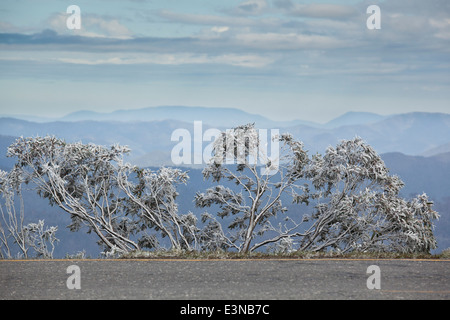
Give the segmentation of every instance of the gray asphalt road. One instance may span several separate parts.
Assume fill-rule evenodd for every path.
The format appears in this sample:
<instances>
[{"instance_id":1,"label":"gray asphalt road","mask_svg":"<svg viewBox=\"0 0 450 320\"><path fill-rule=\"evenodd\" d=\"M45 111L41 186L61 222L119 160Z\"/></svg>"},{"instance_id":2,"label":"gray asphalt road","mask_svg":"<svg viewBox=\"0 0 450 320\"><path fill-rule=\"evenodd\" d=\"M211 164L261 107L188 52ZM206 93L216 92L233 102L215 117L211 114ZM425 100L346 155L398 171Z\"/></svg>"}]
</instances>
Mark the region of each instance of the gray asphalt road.
<instances>
[{"instance_id":1,"label":"gray asphalt road","mask_svg":"<svg viewBox=\"0 0 450 320\"><path fill-rule=\"evenodd\" d=\"M186 299L190 300L209 299L257 300L262 299L346 299L450 299L450 261L360 260L297 260L293 261L279 260L175 261L111 261L103 260L77 261L0 261L0 299ZM379 267L381 289L368 289L367 280L372 275L367 273L367 268L373 264ZM68 289L66 281L70 278L69 284L75 284L76 273L67 273L67 268L72 265L78 266L80 271L79 278L80 289Z\"/></svg>"}]
</instances>

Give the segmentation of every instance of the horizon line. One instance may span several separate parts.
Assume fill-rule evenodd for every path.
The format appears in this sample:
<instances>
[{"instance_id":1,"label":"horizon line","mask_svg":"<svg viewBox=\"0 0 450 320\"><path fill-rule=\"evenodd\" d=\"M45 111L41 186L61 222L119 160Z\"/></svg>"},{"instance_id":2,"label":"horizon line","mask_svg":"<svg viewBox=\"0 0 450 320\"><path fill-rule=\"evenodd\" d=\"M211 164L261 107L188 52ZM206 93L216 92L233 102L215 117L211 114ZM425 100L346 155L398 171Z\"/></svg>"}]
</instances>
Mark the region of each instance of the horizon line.
<instances>
[{"instance_id":1,"label":"horizon line","mask_svg":"<svg viewBox=\"0 0 450 320\"><path fill-rule=\"evenodd\" d=\"M260 113L251 113L236 107L225 107L203 106L181 105L159 105L155 106L151 106L138 108L122 109L117 109L105 112L86 109L82 109L67 113L62 116L50 116L25 113L0 113L0 119L4 119L8 118L25 121L40 123L63 122L76 122L83 121L106 122L151 122L169 120L177 120L172 118L148 120L101 120L94 119L72 120L66 120L64 119L74 114L89 113L101 116L110 115L119 112L127 112L140 111L150 109L179 108L191 109L208 109L212 110L216 109L225 110L232 110L241 112L251 116L258 116L275 123L286 123L299 121L321 126L327 125L329 123L346 115L353 114L362 114L379 116L386 118L403 115L414 114L425 114L446 115L450 115L450 112L438 112L416 111L396 113L385 114L368 111L358 111L352 110L341 113L340 115L324 122L320 122L311 120L306 120L299 118L288 120L274 120Z\"/></svg>"}]
</instances>

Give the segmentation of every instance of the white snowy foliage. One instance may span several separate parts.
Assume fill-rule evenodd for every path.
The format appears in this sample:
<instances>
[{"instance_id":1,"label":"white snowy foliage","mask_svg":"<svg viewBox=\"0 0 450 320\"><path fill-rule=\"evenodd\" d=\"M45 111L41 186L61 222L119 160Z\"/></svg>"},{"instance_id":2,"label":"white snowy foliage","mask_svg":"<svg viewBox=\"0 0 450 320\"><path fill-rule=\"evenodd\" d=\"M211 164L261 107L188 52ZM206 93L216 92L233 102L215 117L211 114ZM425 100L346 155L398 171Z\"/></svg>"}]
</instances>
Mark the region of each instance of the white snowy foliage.
<instances>
[{"instance_id":1,"label":"white snowy foliage","mask_svg":"<svg viewBox=\"0 0 450 320\"><path fill-rule=\"evenodd\" d=\"M140 168L123 162L123 158L130 150L126 147L115 145L109 148L92 144L68 143L55 137L20 138L8 148L8 156L17 158L16 167L9 173L0 170L0 231L1 257L11 257L10 238L19 246L24 257L31 247L41 257L51 257L56 243L55 227L44 228L44 221L24 225L23 203L20 190L23 183L34 185L39 195L68 213L72 219L70 230L77 231L84 227L96 234L105 249L104 256L109 257L144 248L153 249L168 249L162 243L169 243L169 249L182 250L234 250L245 253L264 248L278 252L335 250L341 252L366 251L427 252L437 247L433 232L433 221L439 217L425 193L409 201L398 196L404 185L400 178L390 174L383 161L372 147L359 138L341 141L335 148L329 147L323 156L318 154L308 157L303 144L287 133L275 137L280 146L277 162L277 171L273 171L273 163L266 161L262 172L254 158L261 157L261 142L254 126L250 124L225 131L214 143L212 160L203 171L204 178L213 180L217 185L195 195L196 207L217 209L214 215L205 211L200 219L192 213L179 214L177 186L188 182L189 176L183 170L163 167L156 171ZM297 210L289 211L283 203L287 198L309 212L302 215Z\"/></svg>"},{"instance_id":2,"label":"white snowy foliage","mask_svg":"<svg viewBox=\"0 0 450 320\"><path fill-rule=\"evenodd\" d=\"M330 248L338 249L344 252L357 250L362 251L398 251L405 252L428 251L437 247L432 230L432 220L437 219L438 215L432 208L432 203L426 195L421 195L409 202L399 196L400 191L404 185L399 177L390 175L384 163L375 150L358 137L354 139L342 141L336 148L328 148L324 156L315 155L306 171L306 176L310 179L316 190L312 197L316 199L315 210L311 217L313 223L304 236L300 243L300 250L311 250L318 251Z\"/></svg>"},{"instance_id":3,"label":"white snowy foliage","mask_svg":"<svg viewBox=\"0 0 450 320\"><path fill-rule=\"evenodd\" d=\"M389 174L389 170L374 149L360 138L342 141L336 148L329 147L324 156L318 154L308 158L302 143L285 134L279 137L285 148L280 157L281 169L276 176L266 177L259 175L254 164L250 162L238 163L234 169L217 161L210 163L203 172L205 178L210 178L219 184L224 179L233 182L240 187L239 191L220 185L208 189L203 193L197 193L196 206L203 207L219 206L218 217L222 218L234 216L234 220L228 225L228 233L217 227L217 221L209 215L204 220L210 220L210 238L221 239L222 246L228 242L228 247L233 247L242 252L248 252L267 245L276 245L274 250L282 251L305 250L315 251L334 250L341 252L364 251L427 252L436 247L432 221L438 218L438 214L431 208L433 204L425 194L418 196L409 202L398 195L404 184L400 178ZM234 131L226 131L215 145L215 152L220 158L226 155L237 157L250 154L251 148L257 148L259 141L255 144L222 143L226 141L235 139L237 135ZM284 225L274 226L272 222L278 213L286 214L280 198L283 193L291 194L295 203L313 206L312 212L296 220L286 215ZM257 138L253 125L245 125L234 130L241 136ZM258 240L256 244L254 241L268 232L277 236ZM236 145L245 146L249 149L239 150ZM247 129L249 134L241 133Z\"/></svg>"},{"instance_id":4,"label":"white snowy foliage","mask_svg":"<svg viewBox=\"0 0 450 320\"><path fill-rule=\"evenodd\" d=\"M58 228L52 226L44 229L44 221L40 219L38 223L30 223L24 226L25 217L21 186L21 174L16 170L12 170L10 173L0 170L0 258L24 257L27 258L30 256L30 249L34 250L36 257L53 258L55 244L58 240L55 234ZM12 247L17 247L18 251Z\"/></svg>"},{"instance_id":5,"label":"white snowy foliage","mask_svg":"<svg viewBox=\"0 0 450 320\"><path fill-rule=\"evenodd\" d=\"M281 197L285 194L289 194L298 201L302 196L304 191L304 187L295 184L303 175L302 171L308 160L302 144L296 141L289 135L283 135L276 138L283 144L280 153L280 167L276 174L270 175L261 175L257 163L251 159L258 154L261 142L254 125L248 124L225 132L215 141L213 150L215 155L214 160L204 169L203 174L205 179L209 178L218 183L222 180L227 180L240 187L240 191L221 185L210 188L203 193L197 193L195 201L198 207L210 207L216 205L221 209L217 214L219 218L235 217L228 226L230 234L226 235L222 228L212 227L217 226L216 220L211 220L211 216L204 216L205 221L210 220L210 238L225 240L222 244L244 253L255 250L259 247L291 237L298 225L294 224L288 231L282 232L270 239L263 240L262 236L269 230L276 231L267 227L270 219L280 213L285 213L286 209L282 204ZM226 165L226 163L236 163L235 167ZM224 163L223 159L234 160ZM270 168L271 162L264 164ZM214 230L218 234L211 234Z\"/></svg>"},{"instance_id":6,"label":"white snowy foliage","mask_svg":"<svg viewBox=\"0 0 450 320\"><path fill-rule=\"evenodd\" d=\"M55 243L59 241L56 237L55 233L59 228L52 226L44 229L44 220L39 220L38 223L31 223L23 227L27 243L34 249L37 254L37 257L48 258L53 258L53 254L55 247Z\"/></svg>"},{"instance_id":7,"label":"white snowy foliage","mask_svg":"<svg viewBox=\"0 0 450 320\"><path fill-rule=\"evenodd\" d=\"M188 177L186 173L170 168L162 168L157 172L143 170L123 162L123 156L130 151L127 147L116 145L109 148L92 144L68 143L55 137L20 138L8 148L8 156L17 158L16 168L22 173L25 182L34 184L39 195L48 199L51 205L57 205L72 217L71 231L76 231L84 226L88 228L88 232L95 232L107 252L111 251L123 253L141 249L141 245L159 247L156 237L148 233L151 229L161 233L163 237L169 237L173 248L189 248L189 242L184 238L182 220L177 213L178 209L175 200L177 195L174 184L185 183ZM131 181L137 178L137 183Z\"/></svg>"}]
</instances>

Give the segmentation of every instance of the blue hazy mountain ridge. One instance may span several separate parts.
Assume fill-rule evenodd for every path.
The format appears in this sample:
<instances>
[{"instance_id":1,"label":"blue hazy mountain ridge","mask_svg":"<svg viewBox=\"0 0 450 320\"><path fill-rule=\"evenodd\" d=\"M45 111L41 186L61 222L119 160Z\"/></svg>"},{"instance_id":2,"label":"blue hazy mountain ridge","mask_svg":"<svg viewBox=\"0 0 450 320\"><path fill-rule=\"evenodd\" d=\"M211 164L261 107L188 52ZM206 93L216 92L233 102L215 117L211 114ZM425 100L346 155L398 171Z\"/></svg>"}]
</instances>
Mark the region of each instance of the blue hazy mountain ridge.
<instances>
[{"instance_id":1,"label":"blue hazy mountain ridge","mask_svg":"<svg viewBox=\"0 0 450 320\"><path fill-rule=\"evenodd\" d=\"M355 125L363 125L378 122L386 118L387 117L375 113L365 112L356 112L350 111L322 125L322 127L330 129L344 126Z\"/></svg>"},{"instance_id":2,"label":"blue hazy mountain ridge","mask_svg":"<svg viewBox=\"0 0 450 320\"><path fill-rule=\"evenodd\" d=\"M436 147L434 147L428 150L421 154L423 156L427 157L450 152L450 143L445 143L447 144L440 145Z\"/></svg>"},{"instance_id":3,"label":"blue hazy mountain ridge","mask_svg":"<svg viewBox=\"0 0 450 320\"><path fill-rule=\"evenodd\" d=\"M254 122L263 127L284 127L302 124L312 126L317 126L318 124L312 122L299 120L285 121L272 121L260 115L255 114L251 114L241 110L233 108L219 108L197 107L171 106L160 106L129 110L119 110L108 113L102 113L91 111L80 111L68 114L60 119L62 121L84 121L88 120L103 121L117 121L122 122L175 120L187 122L202 121L206 124L220 128L237 126L248 123Z\"/></svg>"},{"instance_id":4,"label":"blue hazy mountain ridge","mask_svg":"<svg viewBox=\"0 0 450 320\"><path fill-rule=\"evenodd\" d=\"M119 110L108 113L102 113L84 110L71 113L59 119L61 121L84 121L88 120L101 121L150 121L173 120L192 122L197 120L201 120L206 123L213 126L222 127L238 126L243 124L256 122L259 126L272 128L281 127L288 127L298 125L304 125L312 127L331 129L347 125L367 124L376 122L386 118L384 116L368 112L348 112L326 123L322 124L310 121L299 120L299 119L287 121L274 121L260 115L248 113L239 109L231 108L186 107L182 106L162 106L158 107L152 107L130 110ZM30 115L21 119L32 121ZM40 118L38 122L42 122L44 118Z\"/></svg>"},{"instance_id":5,"label":"blue hazy mountain ridge","mask_svg":"<svg viewBox=\"0 0 450 320\"><path fill-rule=\"evenodd\" d=\"M19 136L30 137L52 135L64 139L68 142L72 142L93 143L108 146L116 144L125 145L129 146L132 150L133 157L137 157L160 150L169 150L173 145L170 138L172 132L178 128L187 126L186 123L171 120L167 121L141 122L111 122L89 121L67 122L58 121L54 122L42 123L33 122L9 118L0 118L0 135Z\"/></svg>"},{"instance_id":6,"label":"blue hazy mountain ridge","mask_svg":"<svg viewBox=\"0 0 450 320\"><path fill-rule=\"evenodd\" d=\"M69 115L62 120L42 123L9 118L0 118L0 135L11 136L35 136L54 135L72 142L94 143L104 145L120 144L129 146L132 150L129 160L142 166L156 166L170 164L170 151L178 143L170 140L173 131L180 128L187 129L194 137L193 120L203 120L203 130L212 127L222 129L231 128L239 124L255 122L257 128L278 128L282 132L289 132L297 139L303 141L307 150L311 153L322 153L330 146L335 146L341 139L349 139L360 136L376 149L378 153L399 152L410 155L420 155L450 143L450 114L434 113L412 113L387 116L379 116L369 113L348 113L326 124L307 125L303 123L294 124L272 121L261 116L252 115L236 109L189 107L169 107L170 113L162 107L126 111L122 110L107 114L93 113L89 111ZM97 120L81 120L88 118L90 113ZM214 124L213 114L218 119ZM165 119L170 116L178 119Z\"/></svg>"},{"instance_id":7,"label":"blue hazy mountain ridge","mask_svg":"<svg viewBox=\"0 0 450 320\"><path fill-rule=\"evenodd\" d=\"M419 155L431 149L448 144L450 140L450 114L436 113L423 113L417 112L383 117L380 121L372 122L368 119L366 124L361 124L345 125L328 129L305 130L305 128L298 126L286 128L286 130L304 142L309 150L322 152L329 146L333 146L339 141L343 139L350 139L356 136L361 137L375 148L379 153L398 152L410 155Z\"/></svg>"},{"instance_id":8,"label":"blue hazy mountain ridge","mask_svg":"<svg viewBox=\"0 0 450 320\"><path fill-rule=\"evenodd\" d=\"M417 156L409 156L396 152L383 154L382 158L386 165L389 169L391 174L396 174L402 179L405 185L402 191L402 195L407 198L421 193L427 193L433 200L437 201L443 198L450 197L450 165L450 152L444 153L429 157Z\"/></svg>"}]
</instances>

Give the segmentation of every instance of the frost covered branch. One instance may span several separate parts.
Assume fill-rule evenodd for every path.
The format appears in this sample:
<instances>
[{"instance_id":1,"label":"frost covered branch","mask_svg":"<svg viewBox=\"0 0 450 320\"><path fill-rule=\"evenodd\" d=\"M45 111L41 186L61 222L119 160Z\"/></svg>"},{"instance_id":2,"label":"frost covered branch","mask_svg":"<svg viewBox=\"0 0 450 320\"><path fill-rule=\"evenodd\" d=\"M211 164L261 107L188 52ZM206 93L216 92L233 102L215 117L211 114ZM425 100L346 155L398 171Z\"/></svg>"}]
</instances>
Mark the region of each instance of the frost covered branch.
<instances>
[{"instance_id":1,"label":"frost covered branch","mask_svg":"<svg viewBox=\"0 0 450 320\"><path fill-rule=\"evenodd\" d=\"M41 220L37 223L31 223L24 225L25 218L24 215L24 207L21 188L22 178L19 171L14 170L9 173L0 170L0 193L1 197L0 204L0 258L11 258L14 256L27 258L31 255L29 252L30 248L34 250L37 257L49 258L53 258L53 253L55 248L55 244L58 240L55 235L57 227L49 227L44 230L44 221ZM13 255L12 245L16 245L20 251ZM17 208L16 199L19 199L19 208ZM10 237L13 243L11 245Z\"/></svg>"},{"instance_id":2,"label":"frost covered branch","mask_svg":"<svg viewBox=\"0 0 450 320\"><path fill-rule=\"evenodd\" d=\"M432 208L432 203L426 195L421 195L409 202L399 196L399 192L403 188L404 184L399 177L390 175L384 163L375 150L358 137L352 140L344 140L335 148L329 148L323 157L319 155L314 156L306 171L306 175L311 181L316 190L314 197L316 200L315 211L309 218L312 224L301 241L299 250L309 250L318 251L330 249L346 252L353 251L377 251L426 252L437 247L432 230L432 220L437 219L438 215Z\"/></svg>"},{"instance_id":3,"label":"frost covered branch","mask_svg":"<svg viewBox=\"0 0 450 320\"><path fill-rule=\"evenodd\" d=\"M188 183L189 175L182 170L163 167L156 171L140 168L123 162L123 158L129 151L128 147L114 146L108 148L92 144L68 143L54 137L20 138L8 148L8 156L17 158L16 167L9 173L0 171L0 231L1 257L11 257L11 240L19 246L22 255L26 257L31 246L42 257L51 257L54 249L56 227L44 228L43 221L25 225L21 189L23 183L34 185L38 194L69 214L72 220L70 230L77 231L84 227L98 236L99 242L105 249L105 256L111 256L145 248L157 250L168 248L178 250L233 250L246 253L271 247L276 251L336 251L341 252L364 251L426 252L436 248L433 221L439 217L427 195L423 194L407 201L399 195L404 185L400 178L390 174L381 158L372 147L359 138L341 141L335 148L329 147L323 156L319 154L309 157L302 143L286 133L275 137L278 147L276 159L264 153L266 149L252 124L224 131L213 144L213 158L203 171L203 177L218 184L195 195L195 205L200 208L209 208L217 211L215 215L205 212L200 217L192 213L179 214L177 186ZM261 169L254 159L259 157L266 160ZM289 209L282 204L290 201Z\"/></svg>"},{"instance_id":4,"label":"frost covered branch","mask_svg":"<svg viewBox=\"0 0 450 320\"><path fill-rule=\"evenodd\" d=\"M223 219L233 215L234 219L227 228L234 233L228 237L239 251L244 253L252 251L266 244L288 237L288 235L278 236L271 241L265 240L261 243L253 243L269 229L264 227L268 220L280 213L284 213L287 209L282 204L282 195L288 194L297 199L301 198L304 190L302 186L298 186L294 183L303 177L303 168L308 162L307 156L302 144L296 141L289 135L284 135L274 138L283 144L278 161L280 166L274 174L261 174L258 166L254 160L259 154L261 147L261 142L254 126L250 124L225 131L215 142L213 148L214 156L212 160L204 170L203 174L205 179L211 178L218 183L225 179L241 189L232 188L221 185L208 189L203 193L197 193L195 201L198 207L210 207L215 205L221 208L217 215ZM265 165L267 170L262 172L274 172L271 168L272 164L269 160ZM235 161L235 167L226 165L233 157ZM225 238L223 231L220 238Z\"/></svg>"},{"instance_id":5,"label":"frost covered branch","mask_svg":"<svg viewBox=\"0 0 450 320\"><path fill-rule=\"evenodd\" d=\"M420 195L409 201L398 196L404 184L399 177L391 175L381 158L372 147L359 138L343 141L334 148L328 148L324 156L318 154L309 159L301 143L287 134L278 137L284 148L280 155L280 168L275 175L259 175L255 164L248 160L251 154L257 152L260 142L253 125L245 125L223 133L214 145L215 159L203 170L203 176L220 184L196 195L196 206L218 208L218 217L225 219L234 218L228 225L230 236L225 237L225 232L213 221L211 230L215 230L215 237L224 243L224 238L229 239L237 250L244 253L255 250L270 244L278 244L278 249L287 250L316 251L335 250L340 252L365 251L427 252L437 247L433 232L433 221L439 217L426 194ZM290 195L295 203L312 207L312 211L300 219L287 216L287 209L282 205L283 195ZM239 157L239 162L234 165L225 165L224 158ZM282 213L289 225L280 223L277 213ZM239 137L245 137L249 142L236 141ZM222 183L228 181L236 186L228 187Z\"/></svg>"},{"instance_id":6,"label":"frost covered branch","mask_svg":"<svg viewBox=\"0 0 450 320\"><path fill-rule=\"evenodd\" d=\"M186 182L187 174L175 169L161 168L157 173L135 167L123 162L123 156L130 151L127 147L115 145L108 148L92 144L67 143L59 138L48 137L20 138L8 148L8 156L17 158L16 170L20 171L26 183L33 183L39 195L48 199L51 205L57 205L72 217L71 231L77 231L84 226L88 228L88 232L94 232L99 238L100 242L107 250L122 253L141 249L141 247L159 247L157 236L148 233L149 228L162 233L163 237L169 237L173 248L190 247L185 235L184 218L179 216L175 199L177 195L174 185ZM137 179L137 184L130 181Z\"/></svg>"}]
</instances>

